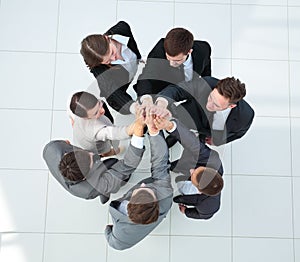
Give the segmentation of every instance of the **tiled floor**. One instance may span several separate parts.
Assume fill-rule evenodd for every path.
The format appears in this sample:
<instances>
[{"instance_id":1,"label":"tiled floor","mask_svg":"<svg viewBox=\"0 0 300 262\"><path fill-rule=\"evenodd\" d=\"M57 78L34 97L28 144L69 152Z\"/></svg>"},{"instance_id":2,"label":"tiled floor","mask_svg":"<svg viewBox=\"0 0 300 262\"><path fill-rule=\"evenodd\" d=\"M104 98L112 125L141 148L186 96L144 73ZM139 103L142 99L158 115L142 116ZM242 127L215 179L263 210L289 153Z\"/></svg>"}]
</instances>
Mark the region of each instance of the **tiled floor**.
<instances>
[{"instance_id":1,"label":"tiled floor","mask_svg":"<svg viewBox=\"0 0 300 262\"><path fill-rule=\"evenodd\" d=\"M300 93L298 85L300 78L300 0L151 0L147 1L103 0L0 0L0 86L1 90L0 109L1 128L0 193L0 262L69 262L90 261L109 262L124 261L163 262L200 261L223 262L300 262ZM234 74L247 84L247 100L256 111L256 118L249 132L240 140L218 149L221 153L225 168L225 183L221 210L209 221L196 221L185 218L174 204L167 218L152 234L130 250L119 252L107 246L103 233L104 227L109 222L108 205L101 206L97 200L87 201L76 198L64 191L50 175L41 157L43 146L51 139L72 139L72 132L66 112L66 101L73 92L95 87L95 81L85 66L79 53L80 41L89 33L102 33L119 20L126 20L130 25L144 58L158 39L173 27L181 26L191 30L196 38L208 41L212 47L212 66L213 76L220 78ZM132 180L132 184L148 174L149 164L146 157ZM179 154L179 147L172 150L172 157ZM117 124L126 121L123 117L118 117ZM128 186L113 197L121 195Z\"/></svg>"}]
</instances>

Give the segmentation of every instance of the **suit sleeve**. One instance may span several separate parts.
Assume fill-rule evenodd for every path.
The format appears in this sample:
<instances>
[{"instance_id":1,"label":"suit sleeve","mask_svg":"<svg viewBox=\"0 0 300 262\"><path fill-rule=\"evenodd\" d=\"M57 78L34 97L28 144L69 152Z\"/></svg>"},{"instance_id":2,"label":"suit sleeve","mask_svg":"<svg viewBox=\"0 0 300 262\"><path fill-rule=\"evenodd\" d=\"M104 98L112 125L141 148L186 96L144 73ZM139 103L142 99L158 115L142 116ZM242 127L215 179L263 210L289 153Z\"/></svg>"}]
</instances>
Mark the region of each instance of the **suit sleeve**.
<instances>
[{"instance_id":1,"label":"suit sleeve","mask_svg":"<svg viewBox=\"0 0 300 262\"><path fill-rule=\"evenodd\" d=\"M111 167L105 172L102 174L98 174L98 176L94 176L94 175L89 178L89 183L99 192L101 192L101 194L108 195L111 193L116 193L124 184L124 180L129 179L131 174L135 171L141 160L145 149L139 149L134 147L130 144L125 154L124 159L120 160Z\"/></svg>"},{"instance_id":2,"label":"suit sleeve","mask_svg":"<svg viewBox=\"0 0 300 262\"><path fill-rule=\"evenodd\" d=\"M208 219L210 218L219 210L220 206L220 195L211 197L212 196L198 195L181 195L174 198L174 202L179 203L190 206L195 206L186 208L185 213L186 216L190 218L199 219Z\"/></svg>"},{"instance_id":3,"label":"suit sleeve","mask_svg":"<svg viewBox=\"0 0 300 262\"><path fill-rule=\"evenodd\" d=\"M162 37L157 43L148 55L147 60L147 62L141 74L138 79L137 83L135 87L135 91L136 91L138 96L141 96L145 94L152 94L157 93L154 91L154 87L159 80L161 72L160 67L161 69L166 62L163 44L164 40Z\"/></svg>"},{"instance_id":4,"label":"suit sleeve","mask_svg":"<svg viewBox=\"0 0 300 262\"><path fill-rule=\"evenodd\" d=\"M149 136L150 145L151 149L151 173L153 178L160 180L170 180L169 171L169 166L168 162L169 156L169 152L164 138L160 133L159 135L153 136Z\"/></svg>"},{"instance_id":5,"label":"suit sleeve","mask_svg":"<svg viewBox=\"0 0 300 262\"><path fill-rule=\"evenodd\" d=\"M124 67L117 65L106 70L103 70L102 65L101 65L91 70L97 80L100 91L100 96L105 97L108 103L113 109L122 114L131 114L129 109L132 103L134 102L132 98L126 91L129 85L128 78L128 73Z\"/></svg>"},{"instance_id":6,"label":"suit sleeve","mask_svg":"<svg viewBox=\"0 0 300 262\"><path fill-rule=\"evenodd\" d=\"M103 141L110 140L121 140L129 138L129 134L128 136L126 129L127 129L127 126L104 126L96 135L96 139L99 140Z\"/></svg>"}]
</instances>

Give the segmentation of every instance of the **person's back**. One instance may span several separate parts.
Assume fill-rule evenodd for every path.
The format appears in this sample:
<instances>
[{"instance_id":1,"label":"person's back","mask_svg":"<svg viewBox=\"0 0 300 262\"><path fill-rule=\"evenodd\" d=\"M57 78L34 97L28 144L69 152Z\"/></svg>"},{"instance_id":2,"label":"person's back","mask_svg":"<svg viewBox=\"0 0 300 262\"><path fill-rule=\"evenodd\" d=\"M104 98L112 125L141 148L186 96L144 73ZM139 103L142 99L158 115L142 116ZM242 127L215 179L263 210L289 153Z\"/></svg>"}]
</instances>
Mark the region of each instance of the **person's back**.
<instances>
[{"instance_id":1,"label":"person's back","mask_svg":"<svg viewBox=\"0 0 300 262\"><path fill-rule=\"evenodd\" d=\"M130 248L139 242L144 238L160 224L166 216L171 207L172 203L173 191L169 174L168 151L164 138L160 133L154 136L150 135L149 137L151 152L151 168L152 172L151 177L145 179L141 181L127 192L123 197L110 203L109 211L113 221L113 225L107 225L105 231L105 235L109 245L115 249L122 250ZM140 194L145 191L149 191L152 196L149 200L140 201L144 198ZM149 131L151 134L151 127L148 126Z\"/></svg>"}]
</instances>

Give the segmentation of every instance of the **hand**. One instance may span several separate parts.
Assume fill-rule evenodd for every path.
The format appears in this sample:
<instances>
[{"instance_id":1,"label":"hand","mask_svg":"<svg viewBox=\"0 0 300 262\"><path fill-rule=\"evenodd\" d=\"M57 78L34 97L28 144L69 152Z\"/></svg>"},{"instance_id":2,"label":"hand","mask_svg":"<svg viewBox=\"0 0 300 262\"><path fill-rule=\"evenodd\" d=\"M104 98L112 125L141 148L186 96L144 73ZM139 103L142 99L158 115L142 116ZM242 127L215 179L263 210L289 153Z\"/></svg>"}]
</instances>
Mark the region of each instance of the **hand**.
<instances>
[{"instance_id":1,"label":"hand","mask_svg":"<svg viewBox=\"0 0 300 262\"><path fill-rule=\"evenodd\" d=\"M69 140L65 140L66 143L70 145L71 144Z\"/></svg>"},{"instance_id":2,"label":"hand","mask_svg":"<svg viewBox=\"0 0 300 262\"><path fill-rule=\"evenodd\" d=\"M158 116L162 118L166 118L170 119L172 116L171 112L166 108L162 107L156 105L153 109L153 113L157 116Z\"/></svg>"},{"instance_id":3,"label":"hand","mask_svg":"<svg viewBox=\"0 0 300 262\"><path fill-rule=\"evenodd\" d=\"M158 130L154 123L154 118L155 120L156 116L154 113L154 108L155 106L151 105L153 106L147 106L149 107L145 108L146 114L145 123L147 124L148 130L150 134L157 134L155 133L159 132L159 128Z\"/></svg>"},{"instance_id":4,"label":"hand","mask_svg":"<svg viewBox=\"0 0 300 262\"><path fill-rule=\"evenodd\" d=\"M205 139L205 143L210 145L214 145L213 142L213 141L212 137L206 137Z\"/></svg>"},{"instance_id":5,"label":"hand","mask_svg":"<svg viewBox=\"0 0 300 262\"><path fill-rule=\"evenodd\" d=\"M185 214L186 206L182 204L178 204L180 212L184 214Z\"/></svg>"},{"instance_id":6,"label":"hand","mask_svg":"<svg viewBox=\"0 0 300 262\"><path fill-rule=\"evenodd\" d=\"M142 108L145 108L153 105L153 100L151 96L149 95L144 95L141 97L142 105L141 103Z\"/></svg>"},{"instance_id":7,"label":"hand","mask_svg":"<svg viewBox=\"0 0 300 262\"><path fill-rule=\"evenodd\" d=\"M168 119L157 116L155 116L157 117L153 120L154 124L158 130L166 129L167 131L171 130L174 126L174 124L169 120Z\"/></svg>"}]
</instances>

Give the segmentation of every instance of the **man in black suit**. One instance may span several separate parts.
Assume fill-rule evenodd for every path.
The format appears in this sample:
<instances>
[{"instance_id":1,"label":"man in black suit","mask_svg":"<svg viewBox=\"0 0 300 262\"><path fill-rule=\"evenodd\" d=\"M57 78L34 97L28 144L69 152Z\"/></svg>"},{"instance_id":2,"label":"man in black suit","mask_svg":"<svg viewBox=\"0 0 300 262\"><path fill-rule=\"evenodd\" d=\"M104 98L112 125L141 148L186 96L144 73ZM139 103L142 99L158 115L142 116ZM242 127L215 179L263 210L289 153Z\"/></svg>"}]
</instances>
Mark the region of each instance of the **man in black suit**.
<instances>
[{"instance_id":1,"label":"man in black suit","mask_svg":"<svg viewBox=\"0 0 300 262\"><path fill-rule=\"evenodd\" d=\"M241 83L240 80L233 77L228 77L221 80L211 77L205 77L201 78L196 78L189 82L183 82L178 85L170 85L159 93L156 102L159 107L165 108L169 105L170 110L174 117L178 118L181 122L191 129L197 130L202 141L212 145L218 146L232 141L242 137L247 132L251 125L254 117L254 111L248 103L243 98L246 94L245 84ZM176 141L170 137L167 144L170 146ZM174 101L184 101L180 106L175 106Z\"/></svg>"},{"instance_id":2,"label":"man in black suit","mask_svg":"<svg viewBox=\"0 0 300 262\"><path fill-rule=\"evenodd\" d=\"M181 194L173 198L173 201L179 204L180 211L188 217L195 219L209 219L219 210L220 206L221 191L223 187L223 181L222 177L223 171L222 163L217 152L212 150L198 139L194 133L189 130L177 120L174 119L170 121L164 118L156 117L154 123L157 128L163 128L180 142L184 149L182 155L178 160L171 163L171 171L184 174L184 175L176 177L175 181Z\"/></svg>"},{"instance_id":3,"label":"man in black suit","mask_svg":"<svg viewBox=\"0 0 300 262\"><path fill-rule=\"evenodd\" d=\"M137 70L137 66L141 56L129 25L125 21L120 21L103 34L91 35L82 40L80 52L91 72L96 77L101 93L100 92L101 97L105 97L109 105L114 109L122 114L130 114L131 106L134 102L131 96L126 91L134 76ZM106 115L113 123L113 119L107 107L104 105Z\"/></svg>"},{"instance_id":4,"label":"man in black suit","mask_svg":"<svg viewBox=\"0 0 300 262\"><path fill-rule=\"evenodd\" d=\"M176 84L182 81L189 81L195 77L195 75L207 76L211 76L211 61L210 57L211 53L211 47L207 42L195 40L191 32L183 28L174 28L168 32L165 38L160 39L153 49L152 49L147 58L147 62L142 73L139 77L137 85L133 86L139 97L145 94L156 94L162 90L171 83Z\"/></svg>"}]
</instances>

